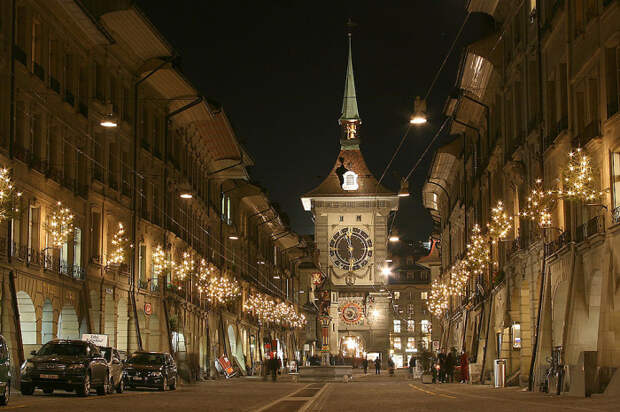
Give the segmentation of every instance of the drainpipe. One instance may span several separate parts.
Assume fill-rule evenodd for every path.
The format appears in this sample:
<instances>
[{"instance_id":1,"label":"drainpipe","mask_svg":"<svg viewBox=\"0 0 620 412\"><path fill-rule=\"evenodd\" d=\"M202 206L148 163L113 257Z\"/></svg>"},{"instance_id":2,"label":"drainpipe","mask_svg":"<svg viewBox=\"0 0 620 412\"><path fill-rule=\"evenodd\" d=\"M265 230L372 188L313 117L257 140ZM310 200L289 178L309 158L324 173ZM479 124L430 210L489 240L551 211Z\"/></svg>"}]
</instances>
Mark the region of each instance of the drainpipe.
<instances>
[{"instance_id":1,"label":"drainpipe","mask_svg":"<svg viewBox=\"0 0 620 412\"><path fill-rule=\"evenodd\" d=\"M21 330L19 308L16 294L15 279L15 274L11 267L12 263L13 223L12 219L8 219L7 224L7 265L9 268L9 287L11 295L11 301L14 317L15 336L17 345L17 349L18 365L23 363L25 358ZM16 0L12 0L12 7L11 31L10 54L10 92L9 147L9 160L13 160L13 150L15 134L15 60L14 56L16 23ZM16 369L18 377L20 371L19 366Z\"/></svg>"},{"instance_id":2,"label":"drainpipe","mask_svg":"<svg viewBox=\"0 0 620 412\"><path fill-rule=\"evenodd\" d=\"M167 253L167 207L167 192L166 190L168 178L168 151L169 145L168 141L169 133L169 122L172 117L202 102L204 97L198 95L195 100L169 113L165 116L164 143L164 163L163 184L162 188L164 195L162 211L163 236L163 243L164 253ZM165 300L166 294L167 280L165 277L164 280L158 279L162 289L162 300L165 313L166 327L168 338L168 343L171 355L173 354L172 333L170 329L167 304Z\"/></svg>"},{"instance_id":3,"label":"drainpipe","mask_svg":"<svg viewBox=\"0 0 620 412\"><path fill-rule=\"evenodd\" d=\"M136 251L138 248L137 241L137 227L138 223L137 208L137 187L138 153L140 149L138 138L138 92L140 84L144 82L167 64L172 62L175 56L170 56L163 59L161 63L145 76L139 79L134 82L134 117L133 122L134 131L133 181L132 206L132 242L134 246L132 250L131 272L129 280L130 284L130 295L134 317L134 321L137 337L138 348L142 351L142 341L137 313L135 280L136 274Z\"/></svg>"}]
</instances>

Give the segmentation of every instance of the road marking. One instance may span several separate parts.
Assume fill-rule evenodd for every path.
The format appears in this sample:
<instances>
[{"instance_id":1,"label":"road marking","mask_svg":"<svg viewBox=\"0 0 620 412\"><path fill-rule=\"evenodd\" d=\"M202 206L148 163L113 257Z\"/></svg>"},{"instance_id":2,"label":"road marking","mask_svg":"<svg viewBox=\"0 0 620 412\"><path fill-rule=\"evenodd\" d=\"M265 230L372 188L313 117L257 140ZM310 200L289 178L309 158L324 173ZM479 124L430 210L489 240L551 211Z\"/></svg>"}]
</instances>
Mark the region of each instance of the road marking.
<instances>
[{"instance_id":1,"label":"road marking","mask_svg":"<svg viewBox=\"0 0 620 412\"><path fill-rule=\"evenodd\" d=\"M280 402L286 400L290 400L291 396L299 392L304 389L307 389L312 384L308 384L303 387L299 389L297 389L290 393L263 406L255 410L255 412L260 412L266 410Z\"/></svg>"},{"instance_id":2,"label":"road marking","mask_svg":"<svg viewBox=\"0 0 620 412\"><path fill-rule=\"evenodd\" d=\"M24 408L30 405L23 405L18 405L2 407L2 410L6 410L15 409Z\"/></svg>"},{"instance_id":3,"label":"road marking","mask_svg":"<svg viewBox=\"0 0 620 412\"><path fill-rule=\"evenodd\" d=\"M409 384L412 388L430 395L435 395L448 398L454 399L457 397L455 396L449 395L441 393L437 393L426 390L419 387L413 384Z\"/></svg>"}]
</instances>

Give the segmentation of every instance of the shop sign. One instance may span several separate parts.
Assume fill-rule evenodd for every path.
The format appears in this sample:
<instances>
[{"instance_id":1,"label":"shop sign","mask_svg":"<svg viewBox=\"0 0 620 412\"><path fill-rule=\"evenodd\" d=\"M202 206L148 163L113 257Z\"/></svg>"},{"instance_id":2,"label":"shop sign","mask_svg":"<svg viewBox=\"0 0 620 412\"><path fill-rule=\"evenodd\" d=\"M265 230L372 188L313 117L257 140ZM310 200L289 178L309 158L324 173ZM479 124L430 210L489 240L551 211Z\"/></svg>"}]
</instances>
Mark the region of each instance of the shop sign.
<instances>
[{"instance_id":1,"label":"shop sign","mask_svg":"<svg viewBox=\"0 0 620 412\"><path fill-rule=\"evenodd\" d=\"M439 349L439 342L438 340L434 340L432 343L433 352L434 351L438 351Z\"/></svg>"},{"instance_id":2,"label":"shop sign","mask_svg":"<svg viewBox=\"0 0 620 412\"><path fill-rule=\"evenodd\" d=\"M82 334L82 340L93 344L100 347L107 347L108 345L108 337L107 335L95 334Z\"/></svg>"},{"instance_id":3,"label":"shop sign","mask_svg":"<svg viewBox=\"0 0 620 412\"><path fill-rule=\"evenodd\" d=\"M226 377L227 378L234 376L234 371L232 367L232 365L230 361L226 356L222 355L218 360L218 362L223 370Z\"/></svg>"},{"instance_id":4,"label":"shop sign","mask_svg":"<svg viewBox=\"0 0 620 412\"><path fill-rule=\"evenodd\" d=\"M152 315L153 311L152 308L152 304L150 303L145 303L144 308L144 313L147 315Z\"/></svg>"}]
</instances>

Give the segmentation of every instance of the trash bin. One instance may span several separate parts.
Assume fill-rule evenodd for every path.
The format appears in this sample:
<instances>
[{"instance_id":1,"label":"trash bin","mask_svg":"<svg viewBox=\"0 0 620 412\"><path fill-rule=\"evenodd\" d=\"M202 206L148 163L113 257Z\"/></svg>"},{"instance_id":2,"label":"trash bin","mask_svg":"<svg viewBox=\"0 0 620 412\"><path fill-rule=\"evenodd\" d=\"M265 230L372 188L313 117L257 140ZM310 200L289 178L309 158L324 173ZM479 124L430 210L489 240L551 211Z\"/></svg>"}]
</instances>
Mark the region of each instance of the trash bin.
<instances>
[{"instance_id":1,"label":"trash bin","mask_svg":"<svg viewBox=\"0 0 620 412\"><path fill-rule=\"evenodd\" d=\"M494 362L494 388L500 388L505 386L505 379L506 359L496 359Z\"/></svg>"}]
</instances>

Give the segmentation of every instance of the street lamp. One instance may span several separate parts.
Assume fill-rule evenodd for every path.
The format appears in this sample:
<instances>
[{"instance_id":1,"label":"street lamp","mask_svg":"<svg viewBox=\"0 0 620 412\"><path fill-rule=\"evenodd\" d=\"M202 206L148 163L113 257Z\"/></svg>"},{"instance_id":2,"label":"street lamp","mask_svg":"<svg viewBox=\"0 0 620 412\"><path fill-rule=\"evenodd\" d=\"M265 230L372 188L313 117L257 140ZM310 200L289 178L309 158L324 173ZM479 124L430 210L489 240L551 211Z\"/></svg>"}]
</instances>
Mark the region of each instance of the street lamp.
<instances>
[{"instance_id":1,"label":"street lamp","mask_svg":"<svg viewBox=\"0 0 620 412\"><path fill-rule=\"evenodd\" d=\"M407 179L403 178L402 180L401 178L401 185L398 193L398 197L406 197L410 196L409 185L409 183Z\"/></svg>"},{"instance_id":2,"label":"street lamp","mask_svg":"<svg viewBox=\"0 0 620 412\"><path fill-rule=\"evenodd\" d=\"M415 125L421 125L427 123L426 105L426 101L417 96L414 102L414 112L410 119L410 124Z\"/></svg>"},{"instance_id":3,"label":"street lamp","mask_svg":"<svg viewBox=\"0 0 620 412\"><path fill-rule=\"evenodd\" d=\"M399 236L395 235L391 235L389 238L389 241L393 243L397 242L401 241L400 240Z\"/></svg>"},{"instance_id":4,"label":"street lamp","mask_svg":"<svg viewBox=\"0 0 620 412\"><path fill-rule=\"evenodd\" d=\"M193 196L192 193L186 192L184 192L180 194L180 198L186 199L190 199L194 197Z\"/></svg>"},{"instance_id":5,"label":"street lamp","mask_svg":"<svg viewBox=\"0 0 620 412\"><path fill-rule=\"evenodd\" d=\"M391 269L387 266L386 266L382 268L382 273L384 276L388 276L391 275Z\"/></svg>"},{"instance_id":6,"label":"street lamp","mask_svg":"<svg viewBox=\"0 0 620 412\"><path fill-rule=\"evenodd\" d=\"M115 117L114 116L110 114L111 115L105 115L100 122L100 125L107 128L115 128L119 125L118 124Z\"/></svg>"}]
</instances>

